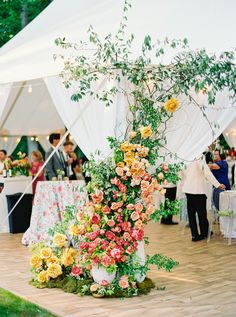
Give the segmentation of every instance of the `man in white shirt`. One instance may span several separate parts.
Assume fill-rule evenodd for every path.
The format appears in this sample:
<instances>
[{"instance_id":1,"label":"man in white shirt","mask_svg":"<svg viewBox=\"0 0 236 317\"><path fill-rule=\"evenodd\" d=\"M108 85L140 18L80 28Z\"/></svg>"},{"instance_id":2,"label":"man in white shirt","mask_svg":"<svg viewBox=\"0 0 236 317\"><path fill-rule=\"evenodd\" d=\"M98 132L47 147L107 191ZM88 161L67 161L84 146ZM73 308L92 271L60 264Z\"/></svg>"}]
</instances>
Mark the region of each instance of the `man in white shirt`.
<instances>
[{"instance_id":1,"label":"man in white shirt","mask_svg":"<svg viewBox=\"0 0 236 317\"><path fill-rule=\"evenodd\" d=\"M189 221L192 237L192 241L198 241L202 240L207 237L208 233L209 224L208 224L206 203L207 199L206 192L207 194L207 182L209 182L216 188L225 189L225 185L219 183L213 175L210 170L206 163L204 155L201 159L195 160L189 164L188 164L186 169L183 173L182 182L182 192L186 193L187 201L187 206ZM198 214L200 233L200 235L198 231L196 219L196 213Z\"/></svg>"}]
</instances>

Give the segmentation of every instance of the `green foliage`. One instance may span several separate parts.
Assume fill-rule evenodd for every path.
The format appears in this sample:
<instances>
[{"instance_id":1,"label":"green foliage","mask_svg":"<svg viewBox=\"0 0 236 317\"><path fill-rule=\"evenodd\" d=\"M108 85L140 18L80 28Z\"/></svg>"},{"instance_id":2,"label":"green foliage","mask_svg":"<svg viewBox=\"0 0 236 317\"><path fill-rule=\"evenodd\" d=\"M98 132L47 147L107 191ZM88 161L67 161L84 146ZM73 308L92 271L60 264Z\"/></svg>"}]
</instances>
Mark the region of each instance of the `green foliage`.
<instances>
[{"instance_id":1,"label":"green foliage","mask_svg":"<svg viewBox=\"0 0 236 317\"><path fill-rule=\"evenodd\" d=\"M22 28L22 13L24 8L26 21L30 22L43 10L53 1L51 0L6 0L4 1L0 1L0 47L2 46L18 33Z\"/></svg>"},{"instance_id":2,"label":"green foliage","mask_svg":"<svg viewBox=\"0 0 236 317\"><path fill-rule=\"evenodd\" d=\"M40 316L43 317L52 317L55 316L45 310L36 305L33 304L1 288L0 289L0 317L36 317Z\"/></svg>"},{"instance_id":3,"label":"green foliage","mask_svg":"<svg viewBox=\"0 0 236 317\"><path fill-rule=\"evenodd\" d=\"M159 209L155 210L155 212L149 217L156 222L159 222L162 217L166 218L169 215L175 215L179 214L181 206L181 201L177 200L171 201L167 198L165 200L165 206L162 202L160 205Z\"/></svg>"}]
</instances>

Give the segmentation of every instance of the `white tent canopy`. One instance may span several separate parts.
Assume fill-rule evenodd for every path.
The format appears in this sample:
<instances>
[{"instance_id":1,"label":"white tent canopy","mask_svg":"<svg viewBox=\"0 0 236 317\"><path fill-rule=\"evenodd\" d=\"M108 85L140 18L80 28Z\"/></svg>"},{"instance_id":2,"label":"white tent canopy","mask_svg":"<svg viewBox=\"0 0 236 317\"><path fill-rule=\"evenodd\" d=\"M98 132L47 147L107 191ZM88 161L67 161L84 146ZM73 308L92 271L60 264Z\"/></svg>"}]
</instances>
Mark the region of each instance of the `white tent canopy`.
<instances>
[{"instance_id":1,"label":"white tent canopy","mask_svg":"<svg viewBox=\"0 0 236 317\"><path fill-rule=\"evenodd\" d=\"M0 93L1 134L7 130L10 134L45 135L56 129L61 129L64 125L69 129L77 116L81 115L77 122L72 130L72 136L87 156L99 147L107 155L109 150L105 140L107 136L121 136L125 131L126 102L122 96L118 96L114 105L109 111L96 101L89 99L82 101L79 105L71 102L70 97L73 90L65 90L58 77L62 67L59 61L53 61L53 55L60 52L53 42L58 37L65 37L69 41L74 42L87 39L87 32L89 25L93 25L95 30L102 36L117 30L122 13L123 1L111 0L67 0L54 0L36 19L4 46L0 50ZM128 15L128 32L134 33L135 39L133 50L134 56L138 54L141 43L145 35L150 34L153 39L157 38L162 39L167 36L171 38L188 38L192 48L205 48L210 52L219 52L235 47L235 42L232 35L236 28L236 22L234 18L236 4L234 0L225 1L221 0L182 0L181 3L175 0L136 0L131 2L133 6ZM186 105L174 116L169 130L176 131L168 135L168 148L173 152L186 159L192 159L200 153L211 141L211 130L202 115L195 107ZM209 120L220 125L214 136L215 138L226 128L236 114L229 108L215 111L209 111ZM231 106L226 92L218 97L217 104L224 107ZM108 84L104 78L93 89L100 89ZM181 112L185 114L185 124ZM122 84L126 85L125 80Z\"/></svg>"}]
</instances>

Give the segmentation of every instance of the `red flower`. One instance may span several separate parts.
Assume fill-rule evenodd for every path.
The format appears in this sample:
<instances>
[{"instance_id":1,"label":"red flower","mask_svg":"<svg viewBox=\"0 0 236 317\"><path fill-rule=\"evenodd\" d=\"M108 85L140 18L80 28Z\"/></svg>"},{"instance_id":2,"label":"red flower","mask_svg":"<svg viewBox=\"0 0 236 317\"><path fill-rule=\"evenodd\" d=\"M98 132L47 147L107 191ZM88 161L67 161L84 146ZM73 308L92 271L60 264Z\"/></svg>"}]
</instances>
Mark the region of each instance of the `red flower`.
<instances>
[{"instance_id":1,"label":"red flower","mask_svg":"<svg viewBox=\"0 0 236 317\"><path fill-rule=\"evenodd\" d=\"M105 205L102 210L104 214L109 214L111 209L110 208L108 205Z\"/></svg>"},{"instance_id":2,"label":"red flower","mask_svg":"<svg viewBox=\"0 0 236 317\"><path fill-rule=\"evenodd\" d=\"M127 191L127 189L126 185L122 184L119 185L119 189L122 193L126 193Z\"/></svg>"},{"instance_id":3,"label":"red flower","mask_svg":"<svg viewBox=\"0 0 236 317\"><path fill-rule=\"evenodd\" d=\"M119 248L113 248L111 251L111 256L117 260L120 260L122 256L122 250Z\"/></svg>"},{"instance_id":4,"label":"red flower","mask_svg":"<svg viewBox=\"0 0 236 317\"><path fill-rule=\"evenodd\" d=\"M77 266L74 266L71 271L71 273L74 277L78 277L78 276L83 274L83 269Z\"/></svg>"},{"instance_id":5,"label":"red flower","mask_svg":"<svg viewBox=\"0 0 236 317\"><path fill-rule=\"evenodd\" d=\"M103 279L100 283L99 281L99 285L104 286L105 287L109 285L108 281L104 280Z\"/></svg>"},{"instance_id":6,"label":"red flower","mask_svg":"<svg viewBox=\"0 0 236 317\"><path fill-rule=\"evenodd\" d=\"M90 245L86 242L83 242L79 245L80 249L87 249L89 246Z\"/></svg>"},{"instance_id":7,"label":"red flower","mask_svg":"<svg viewBox=\"0 0 236 317\"><path fill-rule=\"evenodd\" d=\"M130 231L131 225L131 223L129 222L124 222L122 225L122 229L125 231Z\"/></svg>"},{"instance_id":8,"label":"red flower","mask_svg":"<svg viewBox=\"0 0 236 317\"><path fill-rule=\"evenodd\" d=\"M138 230L134 229L131 234L131 236L135 239L139 241L143 239L144 233L144 231L142 230Z\"/></svg>"},{"instance_id":9,"label":"red flower","mask_svg":"<svg viewBox=\"0 0 236 317\"><path fill-rule=\"evenodd\" d=\"M103 193L100 189L97 194L92 194L92 199L95 204L101 203L102 202L104 197L103 198Z\"/></svg>"},{"instance_id":10,"label":"red flower","mask_svg":"<svg viewBox=\"0 0 236 317\"><path fill-rule=\"evenodd\" d=\"M99 214L95 214L93 215L91 220L92 224L99 224L100 220L100 215Z\"/></svg>"},{"instance_id":11,"label":"red flower","mask_svg":"<svg viewBox=\"0 0 236 317\"><path fill-rule=\"evenodd\" d=\"M111 231L107 231L105 235L107 239L112 240L116 239L115 238L115 234L112 232Z\"/></svg>"},{"instance_id":12,"label":"red flower","mask_svg":"<svg viewBox=\"0 0 236 317\"><path fill-rule=\"evenodd\" d=\"M126 248L126 253L130 255L134 252L134 248L130 245L131 246L128 246L127 250Z\"/></svg>"}]
</instances>

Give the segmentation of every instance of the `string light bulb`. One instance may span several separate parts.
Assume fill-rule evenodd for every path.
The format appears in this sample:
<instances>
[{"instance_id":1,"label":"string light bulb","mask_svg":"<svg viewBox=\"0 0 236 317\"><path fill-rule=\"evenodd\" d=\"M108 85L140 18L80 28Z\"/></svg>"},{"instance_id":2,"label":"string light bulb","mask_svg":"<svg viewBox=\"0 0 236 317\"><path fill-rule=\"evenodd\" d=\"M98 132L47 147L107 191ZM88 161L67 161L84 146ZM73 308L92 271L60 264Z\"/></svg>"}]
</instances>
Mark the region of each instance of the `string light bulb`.
<instances>
[{"instance_id":1,"label":"string light bulb","mask_svg":"<svg viewBox=\"0 0 236 317\"><path fill-rule=\"evenodd\" d=\"M38 136L37 138L36 136L35 141L38 142L39 140Z\"/></svg>"},{"instance_id":2,"label":"string light bulb","mask_svg":"<svg viewBox=\"0 0 236 317\"><path fill-rule=\"evenodd\" d=\"M34 141L35 140L34 137L31 137L31 141Z\"/></svg>"},{"instance_id":3,"label":"string light bulb","mask_svg":"<svg viewBox=\"0 0 236 317\"><path fill-rule=\"evenodd\" d=\"M17 143L19 143L21 139L19 138L17 138L16 142L17 140Z\"/></svg>"},{"instance_id":4,"label":"string light bulb","mask_svg":"<svg viewBox=\"0 0 236 317\"><path fill-rule=\"evenodd\" d=\"M4 137L4 141L7 142L8 138L6 137Z\"/></svg>"}]
</instances>

